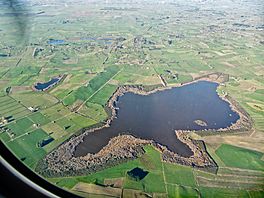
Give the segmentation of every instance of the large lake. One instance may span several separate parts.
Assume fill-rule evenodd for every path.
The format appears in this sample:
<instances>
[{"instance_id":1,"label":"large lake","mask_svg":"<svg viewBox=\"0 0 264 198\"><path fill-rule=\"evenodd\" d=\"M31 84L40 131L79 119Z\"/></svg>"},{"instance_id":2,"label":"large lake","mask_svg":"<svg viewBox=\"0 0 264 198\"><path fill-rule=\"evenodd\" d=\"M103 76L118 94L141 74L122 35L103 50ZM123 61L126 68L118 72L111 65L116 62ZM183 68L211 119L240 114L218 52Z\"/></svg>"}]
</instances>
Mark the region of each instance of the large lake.
<instances>
[{"instance_id":1,"label":"large lake","mask_svg":"<svg viewBox=\"0 0 264 198\"><path fill-rule=\"evenodd\" d=\"M119 134L128 133L141 138L155 141L165 146L170 150L179 154L187 157L192 155L192 151L184 144L177 139L174 131L178 129L189 130L214 129L225 128L236 122L239 118L238 114L231 110L229 103L223 100L217 95L216 91L218 84L205 81L201 81L179 87L156 92L147 96L135 94L130 92L126 93L118 99L116 106L119 108L117 116L112 122L110 127L101 129L91 133L84 137L84 141L77 146L74 155L77 156L82 156L88 153L95 153L101 150L109 141L113 137ZM202 120L206 122L208 126L201 126L195 123L194 120Z\"/></svg>"}]
</instances>

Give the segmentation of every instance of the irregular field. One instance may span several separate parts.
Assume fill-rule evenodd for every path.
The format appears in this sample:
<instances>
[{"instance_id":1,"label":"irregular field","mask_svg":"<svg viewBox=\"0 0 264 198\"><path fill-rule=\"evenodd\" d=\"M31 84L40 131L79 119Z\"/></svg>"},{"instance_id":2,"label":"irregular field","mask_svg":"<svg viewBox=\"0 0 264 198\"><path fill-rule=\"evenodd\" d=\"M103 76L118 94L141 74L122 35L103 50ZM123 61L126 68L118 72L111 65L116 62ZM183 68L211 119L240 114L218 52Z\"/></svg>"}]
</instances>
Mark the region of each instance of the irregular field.
<instances>
[{"instance_id":1,"label":"irregular field","mask_svg":"<svg viewBox=\"0 0 264 198\"><path fill-rule=\"evenodd\" d=\"M46 153L44 149L38 146L38 144L40 141L49 137L47 133L40 129L37 129L20 138L7 142L6 144L16 156L20 159L26 164L32 168L34 168L36 164L40 159L44 157Z\"/></svg>"},{"instance_id":2,"label":"irregular field","mask_svg":"<svg viewBox=\"0 0 264 198\"><path fill-rule=\"evenodd\" d=\"M263 153L242 148L229 145L225 144L223 144L215 151L218 156L223 161L226 166L233 167L255 170L259 170L263 171L264 169L264 161L261 159L263 155Z\"/></svg>"},{"instance_id":3,"label":"irregular field","mask_svg":"<svg viewBox=\"0 0 264 198\"><path fill-rule=\"evenodd\" d=\"M90 194L106 195L116 197L120 197L122 193L122 190L117 188L107 187L102 187L97 185L84 183L78 182L72 189L72 190L77 191L84 192Z\"/></svg>"},{"instance_id":4,"label":"irregular field","mask_svg":"<svg viewBox=\"0 0 264 198\"><path fill-rule=\"evenodd\" d=\"M249 197L249 194L258 196L263 194L262 188L263 190L264 173L261 171L254 171L246 169L239 169L221 168L217 174L213 174L188 167L161 162L160 153L150 146L145 146L146 153L138 159L103 170L93 174L81 177L53 178L49 180L60 186L71 190L78 182L90 183L95 184L102 185L106 184L106 181L112 181L119 180L122 176L124 183L120 188L125 189L130 189L137 190L133 193L145 191L146 192L155 194L156 193L166 194L170 197L209 197L218 195L219 193L225 197L227 196L232 197ZM126 172L136 167L139 167L150 172L142 181L135 181L128 178ZM233 189L226 188L226 186L229 186ZM129 195L133 192L128 191Z\"/></svg>"}]
</instances>

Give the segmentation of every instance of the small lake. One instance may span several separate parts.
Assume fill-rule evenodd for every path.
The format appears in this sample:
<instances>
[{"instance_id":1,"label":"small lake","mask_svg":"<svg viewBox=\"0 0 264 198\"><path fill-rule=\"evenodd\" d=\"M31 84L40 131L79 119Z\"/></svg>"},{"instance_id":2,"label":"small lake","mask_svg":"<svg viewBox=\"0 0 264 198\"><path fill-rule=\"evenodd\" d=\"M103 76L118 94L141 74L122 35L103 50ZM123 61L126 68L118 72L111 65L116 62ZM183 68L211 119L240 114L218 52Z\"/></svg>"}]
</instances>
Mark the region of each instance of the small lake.
<instances>
[{"instance_id":1,"label":"small lake","mask_svg":"<svg viewBox=\"0 0 264 198\"><path fill-rule=\"evenodd\" d=\"M8 55L6 54L0 54L0 58L3 57L8 57Z\"/></svg>"},{"instance_id":2,"label":"small lake","mask_svg":"<svg viewBox=\"0 0 264 198\"><path fill-rule=\"evenodd\" d=\"M58 45L63 44L66 42L63 40L50 39L47 43L51 45Z\"/></svg>"},{"instance_id":3,"label":"small lake","mask_svg":"<svg viewBox=\"0 0 264 198\"><path fill-rule=\"evenodd\" d=\"M193 154L189 147L176 138L175 131L180 129L187 130L216 129L228 127L239 119L239 115L231 110L229 103L223 100L217 95L216 91L218 84L205 81L200 81L180 87L170 89L156 92L147 96L135 94L130 92L126 93L118 99L116 106L119 108L117 117L111 123L111 127L100 129L85 136L84 141L77 146L74 155L77 156L83 156L89 153L96 153L102 149L108 143L111 138L120 134L131 134L137 137L150 140L154 140L159 143L165 146L170 150L183 156L189 157ZM208 126L201 126L195 123L196 120L202 120L206 122Z\"/></svg>"},{"instance_id":4,"label":"small lake","mask_svg":"<svg viewBox=\"0 0 264 198\"><path fill-rule=\"evenodd\" d=\"M59 78L54 78L49 81L44 83L38 83L34 86L35 88L36 89L40 91L41 91L45 90L49 88L55 84L61 79Z\"/></svg>"}]
</instances>

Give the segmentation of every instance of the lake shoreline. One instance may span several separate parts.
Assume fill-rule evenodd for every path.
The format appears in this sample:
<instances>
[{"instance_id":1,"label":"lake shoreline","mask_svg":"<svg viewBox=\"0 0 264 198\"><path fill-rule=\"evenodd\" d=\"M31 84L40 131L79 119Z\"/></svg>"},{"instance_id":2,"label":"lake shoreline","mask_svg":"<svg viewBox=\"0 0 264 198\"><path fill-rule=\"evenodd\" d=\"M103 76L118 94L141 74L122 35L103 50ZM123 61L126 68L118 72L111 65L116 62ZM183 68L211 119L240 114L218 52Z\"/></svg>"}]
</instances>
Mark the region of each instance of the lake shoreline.
<instances>
[{"instance_id":1,"label":"lake shoreline","mask_svg":"<svg viewBox=\"0 0 264 198\"><path fill-rule=\"evenodd\" d=\"M37 92L46 91L54 87L66 78L66 77L65 73L64 75L60 75L56 77L51 78L48 82L38 82L33 85L32 84L32 88L31 86L32 90ZM53 80L54 79L58 79L58 80L50 85L43 89L38 89L35 87L39 85L37 84L44 84L49 82Z\"/></svg>"},{"instance_id":2,"label":"lake shoreline","mask_svg":"<svg viewBox=\"0 0 264 198\"><path fill-rule=\"evenodd\" d=\"M192 140L188 135L189 132L209 131L219 132L228 131L234 131L244 129L250 129L252 126L251 120L249 116L230 96L226 95L223 96L218 94L221 99L226 101L234 112L239 113L239 119L229 127L217 129L208 129L196 131L197 130L179 130L175 131L176 137L178 139L189 147L193 153L193 155L189 157L184 157L167 149L167 147L151 140L144 140L128 135L113 137L106 146L103 147L99 152L94 154L88 153L87 155L78 157L74 156L75 149L79 144L83 142L85 136L91 133L106 127L110 127L112 121L117 115L118 110L115 105L119 97L128 92L141 95L148 95L156 92L183 86L200 81L207 81L219 84L224 83L208 78L200 78L190 82L178 84L170 87L160 87L149 91L145 91L143 86L119 86L107 103L107 107L112 111L111 115L103 126L98 127L87 130L83 133L77 136L74 136L60 145L60 146L45 157L46 162L45 168L51 170L50 176L58 176L58 174L68 175L69 171L67 169L72 168L76 169L73 174L77 174L83 173L82 170L87 170L86 173L91 173L122 162L124 161L133 159L142 154L143 145L151 144L161 152L163 161L196 167L199 168L210 168L217 169L217 165L209 155L202 141ZM121 148L125 148L125 151L120 156L120 149L111 147L116 144L110 144L114 141L118 142L123 141L124 137L126 137L125 145ZM98 155L104 161L98 162ZM116 156L110 160L109 156ZM58 168L57 164L61 164ZM92 163L88 163L89 160ZM109 160L111 161L109 165Z\"/></svg>"},{"instance_id":3,"label":"lake shoreline","mask_svg":"<svg viewBox=\"0 0 264 198\"><path fill-rule=\"evenodd\" d=\"M117 89L107 102L107 107L111 109L112 113L110 118L108 118L105 125L99 128L101 129L105 127L110 127L112 120L116 117L118 109L116 108L114 104L118 101L118 98L128 92L140 95L148 95L174 88L181 87L201 81L206 81L216 83L218 84L218 86L222 83L217 81L201 78L200 79L194 80L190 82L185 83L181 83L181 84L168 87L162 87L149 91L145 91L143 86L121 86L117 88ZM199 131L212 131L216 132L229 131L234 131L239 130L243 128L250 129L252 126L252 121L248 113L233 99L228 95L221 95L217 93L220 98L228 103L232 111L238 114L239 115L239 119L234 123L230 126L224 128L214 129L209 129L198 130ZM185 130L183 131L193 132L198 131L196 130ZM98 130L99 129L95 129L94 131Z\"/></svg>"}]
</instances>

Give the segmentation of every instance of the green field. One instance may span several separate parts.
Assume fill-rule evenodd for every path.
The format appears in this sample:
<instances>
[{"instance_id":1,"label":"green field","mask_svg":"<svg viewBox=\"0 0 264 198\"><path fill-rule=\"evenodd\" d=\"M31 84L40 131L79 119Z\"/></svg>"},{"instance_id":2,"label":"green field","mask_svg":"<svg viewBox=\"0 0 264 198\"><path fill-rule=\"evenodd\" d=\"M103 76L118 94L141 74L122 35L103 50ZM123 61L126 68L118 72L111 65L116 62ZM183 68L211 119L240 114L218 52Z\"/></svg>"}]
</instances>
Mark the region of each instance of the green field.
<instances>
[{"instance_id":1,"label":"green field","mask_svg":"<svg viewBox=\"0 0 264 198\"><path fill-rule=\"evenodd\" d=\"M71 188L78 182L95 183L104 184L104 179L111 178L118 178L123 177L125 178L124 187L129 189L133 189L144 190L147 192L165 192L165 187L162 172L162 168L160 160L160 156L159 152L152 147L148 146L149 147L145 147L146 152L143 156L138 159L125 163L116 166L112 168L109 168L91 175L89 175L82 177L60 178L53 178L49 180L55 183L62 187ZM127 175L127 171L137 167L141 168L150 173L144 178L144 179L138 182L130 179Z\"/></svg>"},{"instance_id":2,"label":"green field","mask_svg":"<svg viewBox=\"0 0 264 198\"><path fill-rule=\"evenodd\" d=\"M230 197L252 197L246 192L248 191L242 190L227 189L215 188L199 188L199 189L201 193L202 197L216 197L216 196L220 198ZM255 197L254 195L253 197Z\"/></svg>"},{"instance_id":3,"label":"green field","mask_svg":"<svg viewBox=\"0 0 264 198\"><path fill-rule=\"evenodd\" d=\"M11 130L15 135L15 137L25 133L26 131L31 129L33 128L33 124L34 124L30 119L26 118L23 118L19 120L14 123L13 123L9 125L8 126L9 130L10 128Z\"/></svg>"},{"instance_id":4,"label":"green field","mask_svg":"<svg viewBox=\"0 0 264 198\"><path fill-rule=\"evenodd\" d=\"M263 153L242 148L230 145L222 144L216 151L216 153L225 164L226 166L233 167L256 170L264 170L264 162L261 158L263 157Z\"/></svg>"},{"instance_id":5,"label":"green field","mask_svg":"<svg viewBox=\"0 0 264 198\"><path fill-rule=\"evenodd\" d=\"M38 146L38 143L42 140L50 136L41 129L37 129L27 134L20 138L13 140L10 141L6 143L7 145L17 157L23 161L24 163L33 168L40 159L44 157L46 153L44 149Z\"/></svg>"},{"instance_id":6,"label":"green field","mask_svg":"<svg viewBox=\"0 0 264 198\"><path fill-rule=\"evenodd\" d=\"M175 183L179 185L194 187L196 185L192 170L190 167L187 167L179 165L169 164L165 163L164 166L164 170L166 179L168 183Z\"/></svg>"},{"instance_id":7,"label":"green field","mask_svg":"<svg viewBox=\"0 0 264 198\"><path fill-rule=\"evenodd\" d=\"M170 198L181 197L213 197L217 196L226 197L261 197L262 193L264 176L263 172L251 172L250 170L242 169L232 171L229 169L222 170L217 174L213 174L188 167L161 162L160 153L151 146L147 146L143 149L147 152L139 158L104 170L96 173L85 176L54 178L48 179L52 182L68 190L72 189L78 182L93 183L103 185L105 179L121 178L125 179L122 189L132 189L152 193L166 193ZM142 168L145 171L149 172L145 178L139 181L132 180L126 173L136 167ZM224 186L231 185L231 189Z\"/></svg>"},{"instance_id":8,"label":"green field","mask_svg":"<svg viewBox=\"0 0 264 198\"><path fill-rule=\"evenodd\" d=\"M2 96L4 97L0 97L0 115L3 117L10 117L10 116L14 119L18 119L23 117L29 114L30 112L27 108L19 103L19 102L8 96Z\"/></svg>"},{"instance_id":9,"label":"green field","mask_svg":"<svg viewBox=\"0 0 264 198\"><path fill-rule=\"evenodd\" d=\"M189 198L193 197L191 198L199 197L199 191L196 190L192 188L182 186L174 185L169 185L171 184L167 185L168 191L168 197L175 198L184 197L188 198L191 197Z\"/></svg>"}]
</instances>

